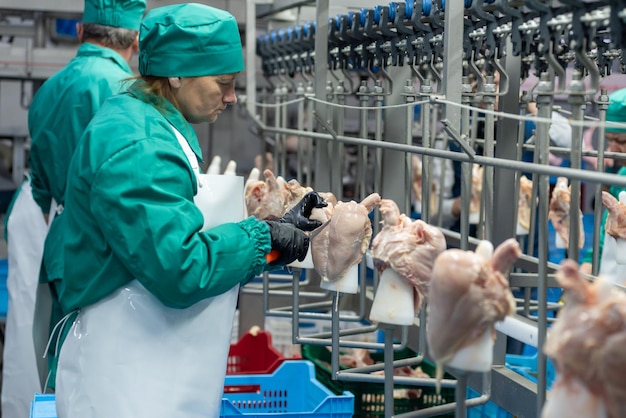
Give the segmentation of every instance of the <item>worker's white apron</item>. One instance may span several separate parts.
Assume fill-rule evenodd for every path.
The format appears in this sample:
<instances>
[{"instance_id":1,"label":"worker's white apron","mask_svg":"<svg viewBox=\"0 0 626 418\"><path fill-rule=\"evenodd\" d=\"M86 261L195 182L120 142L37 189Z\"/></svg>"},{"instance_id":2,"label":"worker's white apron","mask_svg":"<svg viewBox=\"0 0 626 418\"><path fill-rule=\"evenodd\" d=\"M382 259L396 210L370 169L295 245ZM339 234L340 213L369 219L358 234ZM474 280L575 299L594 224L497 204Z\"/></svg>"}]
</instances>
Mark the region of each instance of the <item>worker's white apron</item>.
<instances>
[{"instance_id":1,"label":"worker's white apron","mask_svg":"<svg viewBox=\"0 0 626 418\"><path fill-rule=\"evenodd\" d=\"M44 243L48 228L40 208L33 198L30 180L28 177L23 183L14 203L7 223L8 235L8 269L7 286L9 294L9 309L7 313L3 360L2 383L2 417L26 418L30 416L30 406L35 392L41 392L41 387L38 372L32 332L36 290L38 283Z\"/></svg>"},{"instance_id":2,"label":"worker's white apron","mask_svg":"<svg viewBox=\"0 0 626 418\"><path fill-rule=\"evenodd\" d=\"M137 418L141 417L164 418L219 417L232 326L238 293L239 285L222 295L201 301L186 309L167 308L135 280L99 302L81 310L61 349L56 384L56 404L59 418ZM198 161L184 137L172 127L197 176L199 184L194 201L205 217L204 229L223 223L241 221L244 213L243 192L243 177L199 175Z\"/></svg>"}]
</instances>

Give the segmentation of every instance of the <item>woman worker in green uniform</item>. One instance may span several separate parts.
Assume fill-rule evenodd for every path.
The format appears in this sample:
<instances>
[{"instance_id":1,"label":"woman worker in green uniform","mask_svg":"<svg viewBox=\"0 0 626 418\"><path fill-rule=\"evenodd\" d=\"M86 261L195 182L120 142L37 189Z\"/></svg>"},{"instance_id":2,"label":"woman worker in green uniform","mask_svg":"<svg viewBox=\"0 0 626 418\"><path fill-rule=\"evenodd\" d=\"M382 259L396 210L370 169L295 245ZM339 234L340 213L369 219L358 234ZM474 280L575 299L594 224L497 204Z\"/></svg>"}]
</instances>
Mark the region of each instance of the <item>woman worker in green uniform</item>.
<instances>
[{"instance_id":1,"label":"woman worker in green uniform","mask_svg":"<svg viewBox=\"0 0 626 418\"><path fill-rule=\"evenodd\" d=\"M202 230L204 221L219 216L219 208L207 209L199 205L206 189L199 179L198 160L202 157L198 141L190 123L213 122L227 105L235 103L234 78L244 67L237 22L228 12L198 4L178 4L154 9L145 16L140 31L139 78L126 93L109 99L91 121L71 161L65 198L64 274L59 293L64 312L80 311L60 351L56 385L56 401L59 418L117 417L218 417L238 286L269 267L265 255L276 249L282 256L269 265L283 265L305 257L309 245L308 236L300 229L312 229L319 224L306 218L312 208L326 206L317 193L310 193L280 222L267 222L251 218Z\"/></svg>"}]
</instances>

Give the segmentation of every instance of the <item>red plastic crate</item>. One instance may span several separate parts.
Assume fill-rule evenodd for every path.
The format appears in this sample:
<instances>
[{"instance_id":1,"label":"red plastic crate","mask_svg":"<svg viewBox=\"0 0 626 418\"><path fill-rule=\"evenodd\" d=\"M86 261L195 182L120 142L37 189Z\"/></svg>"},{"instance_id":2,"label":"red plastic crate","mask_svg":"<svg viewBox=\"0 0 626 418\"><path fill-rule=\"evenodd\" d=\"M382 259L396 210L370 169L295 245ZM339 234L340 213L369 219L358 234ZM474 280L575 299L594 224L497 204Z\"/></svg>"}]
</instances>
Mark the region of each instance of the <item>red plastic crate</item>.
<instances>
[{"instance_id":1,"label":"red plastic crate","mask_svg":"<svg viewBox=\"0 0 626 418\"><path fill-rule=\"evenodd\" d=\"M286 358L272 346L271 334L266 331L260 330L254 333L247 332L237 343L231 344L228 357L227 370L227 375L246 374L268 374L273 372L284 360L291 359L300 360L301 356L295 356L291 358Z\"/></svg>"}]
</instances>

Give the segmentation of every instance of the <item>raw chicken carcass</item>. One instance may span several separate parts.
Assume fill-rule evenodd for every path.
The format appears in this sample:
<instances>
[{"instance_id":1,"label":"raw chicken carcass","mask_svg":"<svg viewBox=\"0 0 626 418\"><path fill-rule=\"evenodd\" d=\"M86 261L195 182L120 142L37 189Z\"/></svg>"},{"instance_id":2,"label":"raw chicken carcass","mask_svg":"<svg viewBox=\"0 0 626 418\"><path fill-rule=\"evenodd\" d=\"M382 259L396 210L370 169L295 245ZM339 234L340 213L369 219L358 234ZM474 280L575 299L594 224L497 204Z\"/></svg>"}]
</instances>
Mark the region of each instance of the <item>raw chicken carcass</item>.
<instances>
[{"instance_id":1,"label":"raw chicken carcass","mask_svg":"<svg viewBox=\"0 0 626 418\"><path fill-rule=\"evenodd\" d=\"M245 187L245 201L248 215L264 220L268 220L277 219L283 216L286 211L287 204L290 194L286 187L286 183L276 178L270 169L266 169L263 173L266 180L254 180L252 177L256 169L253 169Z\"/></svg>"},{"instance_id":2,"label":"raw chicken carcass","mask_svg":"<svg viewBox=\"0 0 626 418\"><path fill-rule=\"evenodd\" d=\"M285 212L289 211L293 207L309 192L314 190L310 187L303 187L296 179L292 179L286 183L286 187L289 192L289 195Z\"/></svg>"},{"instance_id":3,"label":"raw chicken carcass","mask_svg":"<svg viewBox=\"0 0 626 418\"><path fill-rule=\"evenodd\" d=\"M508 315L513 313L515 302L505 275L521 254L518 243L515 239L508 239L498 246L491 257L487 254L482 254L479 247L477 252L465 251L458 249L446 250L438 256L434 263L430 285L428 310L427 337L431 355L438 365L445 365L463 348L472 344L489 330L495 340L495 323L502 320Z\"/></svg>"},{"instance_id":4,"label":"raw chicken carcass","mask_svg":"<svg viewBox=\"0 0 626 418\"><path fill-rule=\"evenodd\" d=\"M404 214L400 214L399 208L393 200L382 199L379 207L383 220L383 227L372 242L372 254L376 268L381 272L387 268L391 268L411 283L415 291L415 310L419 310L428 292L429 281L434 261L438 255L446 249L446 241L440 230L420 220L412 220Z\"/></svg>"},{"instance_id":5,"label":"raw chicken carcass","mask_svg":"<svg viewBox=\"0 0 626 418\"><path fill-rule=\"evenodd\" d=\"M556 184L553 190L549 206L549 217L557 233L567 247L569 242L570 228L570 216L571 190L568 184L568 179L565 177L558 177ZM579 248L583 248L584 244L584 231L582 223L582 213L579 209L580 214L578 219L579 225Z\"/></svg>"},{"instance_id":6,"label":"raw chicken carcass","mask_svg":"<svg viewBox=\"0 0 626 418\"><path fill-rule=\"evenodd\" d=\"M421 201L422 197L422 182L423 178L422 171L423 167L421 158L417 155L412 155L412 186L413 192L415 196L415 199Z\"/></svg>"},{"instance_id":7,"label":"raw chicken carcass","mask_svg":"<svg viewBox=\"0 0 626 418\"><path fill-rule=\"evenodd\" d=\"M368 366L374 364L374 360L372 359L368 350L364 349L353 349L348 351L344 354L340 354L339 359L339 364L345 368L351 368Z\"/></svg>"},{"instance_id":8,"label":"raw chicken carcass","mask_svg":"<svg viewBox=\"0 0 626 418\"><path fill-rule=\"evenodd\" d=\"M422 191L423 185L423 177L422 173L423 167L421 158L417 155L412 155L412 186L415 202L415 209L418 213L422 213L422 201L423 195ZM430 181L429 209L431 216L435 216L438 212L439 196L439 188L436 182Z\"/></svg>"},{"instance_id":9,"label":"raw chicken carcass","mask_svg":"<svg viewBox=\"0 0 626 418\"><path fill-rule=\"evenodd\" d=\"M586 280L579 272L577 263L572 260L564 260L557 274L556 278L565 291L565 304L556 322L549 331L544 352L553 359L557 370L557 380L552 387L551 394L542 413L542 418L556 418L574 416L619 418L626 417L626 386L624 378L626 373L626 295L612 286L609 282L599 279L592 283Z\"/></svg>"},{"instance_id":10,"label":"raw chicken carcass","mask_svg":"<svg viewBox=\"0 0 626 418\"><path fill-rule=\"evenodd\" d=\"M336 281L343 277L352 266L360 262L363 255L367 249L371 240L372 230L368 215L379 203L381 199L377 193L373 193L364 199L361 203L352 202L338 202L333 211L328 225L311 239L312 256L315 269L324 280Z\"/></svg>"},{"instance_id":11,"label":"raw chicken carcass","mask_svg":"<svg viewBox=\"0 0 626 418\"><path fill-rule=\"evenodd\" d=\"M619 201L612 195L608 192L604 191L602 193L602 201L604 205L608 210L608 214L606 219L605 228L606 233L615 238L626 239L626 204Z\"/></svg>"},{"instance_id":12,"label":"raw chicken carcass","mask_svg":"<svg viewBox=\"0 0 626 418\"><path fill-rule=\"evenodd\" d=\"M518 217L518 224L524 228L524 229L529 230L530 228L531 210L534 210L535 205L531 204L532 196L532 190L533 182L527 178L528 177L521 175L519 184Z\"/></svg>"},{"instance_id":13,"label":"raw chicken carcass","mask_svg":"<svg viewBox=\"0 0 626 418\"><path fill-rule=\"evenodd\" d=\"M475 163L472 168L472 184L471 189L470 208L470 213L476 213L480 212L483 181L483 174L484 170L483 167Z\"/></svg>"}]
</instances>

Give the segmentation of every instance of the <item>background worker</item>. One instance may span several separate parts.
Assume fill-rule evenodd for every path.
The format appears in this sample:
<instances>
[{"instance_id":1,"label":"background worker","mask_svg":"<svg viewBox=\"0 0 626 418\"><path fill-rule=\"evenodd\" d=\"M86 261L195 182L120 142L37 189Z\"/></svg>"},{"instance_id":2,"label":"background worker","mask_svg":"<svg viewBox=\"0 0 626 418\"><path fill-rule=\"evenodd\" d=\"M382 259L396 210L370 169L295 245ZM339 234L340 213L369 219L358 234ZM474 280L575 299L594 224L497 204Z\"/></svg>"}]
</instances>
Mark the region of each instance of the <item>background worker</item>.
<instances>
[{"instance_id":1,"label":"background worker","mask_svg":"<svg viewBox=\"0 0 626 418\"><path fill-rule=\"evenodd\" d=\"M44 240L48 234L46 251L54 255L41 270L42 283L52 283L63 275L58 271L59 263L49 261L60 259L57 225L53 220L55 213L61 213L69 163L78 142L90 120L106 99L121 90L123 80L133 75L129 64L132 54L138 50L138 29L147 4L144 0L85 0L82 23L77 24L78 37L81 44L75 57L62 69L43 84L36 93L29 109L28 120L31 142L29 162L30 175L17 195L7 218L9 265L9 283L10 299L3 361L2 409L3 417L28 417L34 392L40 392L48 374L47 360L41 360L50 329L49 322L56 323L56 315L50 316L49 303L42 302L39 312L43 323L34 323L37 330L39 351L36 355L33 346L33 313L35 309L35 297L40 270ZM55 290L52 286L52 307L59 313ZM54 375L47 382L54 388ZM54 357L50 356L50 365L54 364ZM37 361L41 363L38 377ZM50 232L46 221L51 221Z\"/></svg>"},{"instance_id":2,"label":"background worker","mask_svg":"<svg viewBox=\"0 0 626 418\"><path fill-rule=\"evenodd\" d=\"M599 274L606 277L612 277L616 279L622 279L626 274L626 265L617 263L615 240L606 240L605 225L608 212L605 209L601 224L599 248L600 255L599 264ZM615 91L609 95L609 104L606 113L606 122L626 123L626 88ZM611 126L605 126L605 138L608 144L607 151L626 154L626 128ZM613 159L605 159L605 171L611 173L626 176L626 161L622 159ZM592 268L592 263L593 251L591 248L585 255L580 268L583 273L591 274ZM605 189L618 200L621 191L626 191L626 188L610 185L604 185ZM601 202L596 202L596 204L601 204Z\"/></svg>"},{"instance_id":3,"label":"background worker","mask_svg":"<svg viewBox=\"0 0 626 418\"><path fill-rule=\"evenodd\" d=\"M227 105L236 103L235 78L245 67L237 22L230 13L200 4L179 4L152 9L144 19L140 31L139 79L130 86L127 93L110 98L95 115L76 150L69 169L64 213L60 220L64 225L64 276L58 292L64 313L79 311L61 348L56 383L56 402L59 418L130 417L214 417L219 415L232 325L239 287L266 269L305 259L310 238L299 228L312 229L320 224L306 219L312 208L326 206L317 193L310 193L280 221L261 221L253 217L243 220L243 182L239 190L233 189L233 199L242 198L238 222L223 222L235 215L233 210L212 204L204 175L200 171L201 149L191 123L214 122ZM269 265L265 259L271 250L278 250L280 257Z\"/></svg>"}]
</instances>

